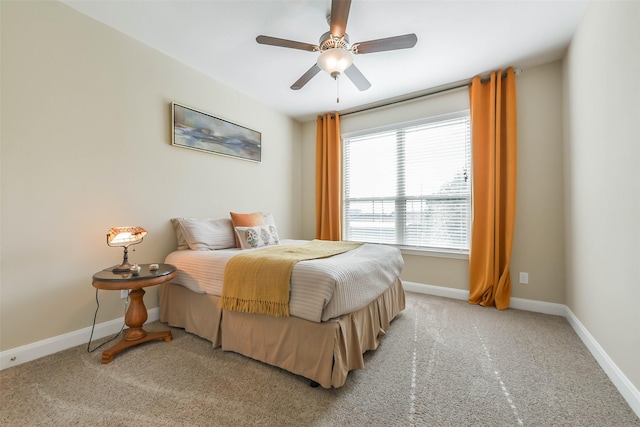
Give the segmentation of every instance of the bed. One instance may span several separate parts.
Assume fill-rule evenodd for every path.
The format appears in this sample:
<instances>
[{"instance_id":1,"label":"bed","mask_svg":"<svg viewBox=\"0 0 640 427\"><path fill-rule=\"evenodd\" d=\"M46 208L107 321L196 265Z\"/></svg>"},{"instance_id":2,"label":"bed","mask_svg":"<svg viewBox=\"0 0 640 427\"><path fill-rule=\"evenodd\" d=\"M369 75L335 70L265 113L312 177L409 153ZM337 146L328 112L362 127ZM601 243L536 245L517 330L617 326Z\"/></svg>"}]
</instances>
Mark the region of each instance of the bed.
<instances>
[{"instance_id":1,"label":"bed","mask_svg":"<svg viewBox=\"0 0 640 427\"><path fill-rule=\"evenodd\" d=\"M265 248L237 248L229 242L205 249L196 245L181 245L181 233L177 230L179 249L166 256L165 262L176 266L178 271L176 278L160 287L160 320L172 326L182 328L212 342L213 346L237 353L283 369L310 380L312 384L327 388L344 386L349 371L364 368L363 354L378 347L381 338L390 327L391 322L405 306L405 295L399 276L403 263L399 250L389 246L364 244L356 248L327 258L306 260L296 263L292 270L289 298L289 317L224 310L222 299L225 267L235 255ZM286 246L305 245L306 241L276 239L277 244Z\"/></svg>"}]
</instances>

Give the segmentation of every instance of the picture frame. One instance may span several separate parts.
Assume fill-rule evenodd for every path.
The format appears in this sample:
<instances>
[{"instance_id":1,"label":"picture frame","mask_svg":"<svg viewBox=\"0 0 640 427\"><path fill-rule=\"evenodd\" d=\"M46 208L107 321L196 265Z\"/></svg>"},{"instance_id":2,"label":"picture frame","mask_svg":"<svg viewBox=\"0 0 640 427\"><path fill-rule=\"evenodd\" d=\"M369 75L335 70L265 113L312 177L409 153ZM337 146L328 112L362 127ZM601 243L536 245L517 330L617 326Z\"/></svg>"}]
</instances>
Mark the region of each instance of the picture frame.
<instances>
[{"instance_id":1,"label":"picture frame","mask_svg":"<svg viewBox=\"0 0 640 427\"><path fill-rule=\"evenodd\" d=\"M173 102L172 107L172 145L204 152L260 163L261 159L261 133L195 109Z\"/></svg>"}]
</instances>

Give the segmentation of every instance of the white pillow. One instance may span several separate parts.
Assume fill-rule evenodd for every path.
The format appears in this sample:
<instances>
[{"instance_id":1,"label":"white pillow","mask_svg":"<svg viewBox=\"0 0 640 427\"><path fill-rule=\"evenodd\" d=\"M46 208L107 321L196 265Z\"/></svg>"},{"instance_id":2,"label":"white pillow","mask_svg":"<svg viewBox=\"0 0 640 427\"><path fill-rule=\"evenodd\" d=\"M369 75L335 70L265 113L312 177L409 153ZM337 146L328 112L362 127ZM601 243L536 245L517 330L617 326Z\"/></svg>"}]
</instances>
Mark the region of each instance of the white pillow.
<instances>
[{"instance_id":1,"label":"white pillow","mask_svg":"<svg viewBox=\"0 0 640 427\"><path fill-rule=\"evenodd\" d=\"M177 250L184 250L189 249L189 247L184 234L182 226L180 225L180 221L187 218L172 218L171 221L173 227L176 234L177 242Z\"/></svg>"},{"instance_id":2,"label":"white pillow","mask_svg":"<svg viewBox=\"0 0 640 427\"><path fill-rule=\"evenodd\" d=\"M241 245L241 249L255 248L273 245L279 245L280 241L275 224L267 224L251 227L245 227L241 226L235 227L235 230Z\"/></svg>"},{"instance_id":3,"label":"white pillow","mask_svg":"<svg viewBox=\"0 0 640 427\"><path fill-rule=\"evenodd\" d=\"M204 250L226 249L235 247L235 240L232 222L230 218L209 219L175 218L172 220L178 241L178 249Z\"/></svg>"}]
</instances>

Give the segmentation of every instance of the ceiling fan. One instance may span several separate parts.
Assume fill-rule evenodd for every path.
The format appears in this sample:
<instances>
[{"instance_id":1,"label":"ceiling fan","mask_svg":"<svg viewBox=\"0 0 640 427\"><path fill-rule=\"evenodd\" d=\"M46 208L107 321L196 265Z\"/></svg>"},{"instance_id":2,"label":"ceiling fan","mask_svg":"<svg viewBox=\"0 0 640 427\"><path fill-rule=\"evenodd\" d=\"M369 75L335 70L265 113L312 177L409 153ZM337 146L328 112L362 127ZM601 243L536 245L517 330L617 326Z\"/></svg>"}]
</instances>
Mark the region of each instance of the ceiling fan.
<instances>
[{"instance_id":1,"label":"ceiling fan","mask_svg":"<svg viewBox=\"0 0 640 427\"><path fill-rule=\"evenodd\" d=\"M361 92L371 87L371 83L363 75L353 62L353 55L410 48L414 47L417 42L417 37L414 33L350 44L346 28L351 3L351 0L332 0L331 11L327 19L331 30L321 36L318 45L261 35L256 38L257 43L262 44L303 50L313 52L320 52L317 62L290 87L294 90L299 90L307 83L322 69L336 79L344 72Z\"/></svg>"}]
</instances>

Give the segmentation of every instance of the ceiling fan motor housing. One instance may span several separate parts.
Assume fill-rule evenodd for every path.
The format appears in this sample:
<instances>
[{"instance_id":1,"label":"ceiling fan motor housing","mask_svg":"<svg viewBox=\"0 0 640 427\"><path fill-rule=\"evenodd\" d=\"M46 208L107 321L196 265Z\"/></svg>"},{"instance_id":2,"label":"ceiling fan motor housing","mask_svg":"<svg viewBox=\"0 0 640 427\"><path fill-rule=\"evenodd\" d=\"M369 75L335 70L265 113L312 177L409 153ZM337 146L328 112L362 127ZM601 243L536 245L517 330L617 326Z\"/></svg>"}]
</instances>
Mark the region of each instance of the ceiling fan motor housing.
<instances>
[{"instance_id":1,"label":"ceiling fan motor housing","mask_svg":"<svg viewBox=\"0 0 640 427\"><path fill-rule=\"evenodd\" d=\"M349 40L349 36L345 33L342 37L338 37L332 36L330 32L325 32L320 38L319 43L320 51L322 52L334 48L341 48L345 50L350 50Z\"/></svg>"}]
</instances>

